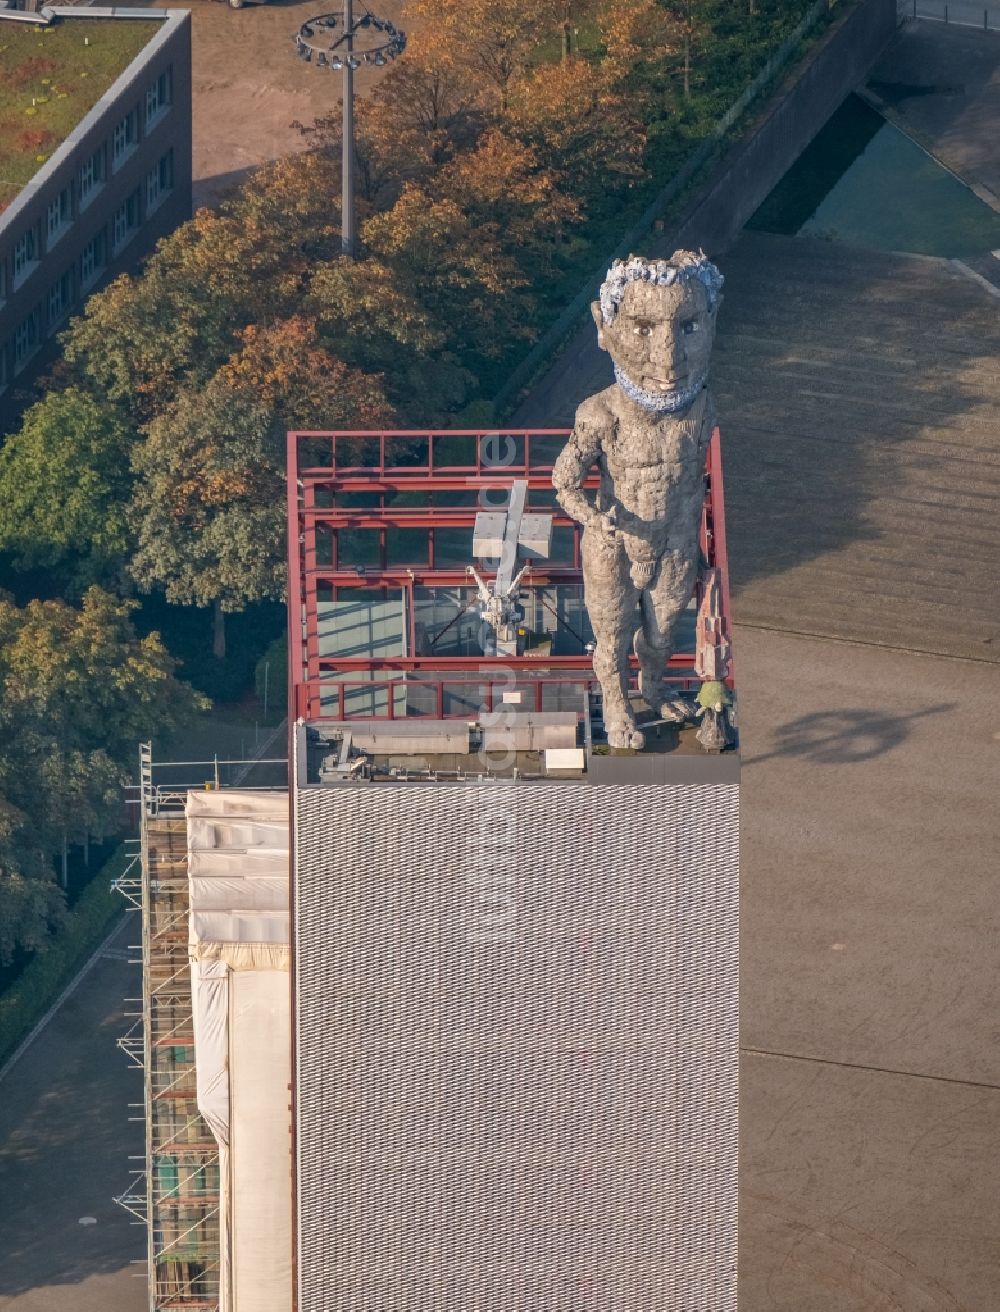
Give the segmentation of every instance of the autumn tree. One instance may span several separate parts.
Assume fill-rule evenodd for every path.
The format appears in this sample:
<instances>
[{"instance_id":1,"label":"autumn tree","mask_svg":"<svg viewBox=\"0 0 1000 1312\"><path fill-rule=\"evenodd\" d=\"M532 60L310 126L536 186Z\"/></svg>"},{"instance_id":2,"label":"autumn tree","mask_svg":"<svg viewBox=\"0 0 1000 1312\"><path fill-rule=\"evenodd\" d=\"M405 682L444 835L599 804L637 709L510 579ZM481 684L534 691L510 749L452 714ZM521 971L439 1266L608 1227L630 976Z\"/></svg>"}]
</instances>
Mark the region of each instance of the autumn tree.
<instances>
[{"instance_id":1,"label":"autumn tree","mask_svg":"<svg viewBox=\"0 0 1000 1312\"><path fill-rule=\"evenodd\" d=\"M321 339L348 365L382 377L386 395L405 426L440 425L465 404L475 389L475 377L460 363L446 326L412 296L408 279L381 259L373 256L354 260L334 259L316 267L302 309L315 316Z\"/></svg>"},{"instance_id":2,"label":"autumn tree","mask_svg":"<svg viewBox=\"0 0 1000 1312\"><path fill-rule=\"evenodd\" d=\"M586 204L641 176L646 137L644 126L628 102L600 72L583 60L570 60L551 67L540 68L518 81L513 91L507 119L507 128L533 149L539 166L552 172L563 192Z\"/></svg>"},{"instance_id":3,"label":"autumn tree","mask_svg":"<svg viewBox=\"0 0 1000 1312\"><path fill-rule=\"evenodd\" d=\"M681 14L681 0L676 8L669 8L665 0L610 0L601 6L599 13L599 28L605 51L600 68L611 86L632 99L639 98L647 105L654 98L663 99L664 70L685 48L685 42L693 30L686 26Z\"/></svg>"},{"instance_id":4,"label":"autumn tree","mask_svg":"<svg viewBox=\"0 0 1000 1312\"><path fill-rule=\"evenodd\" d=\"M124 508L130 492L129 455L138 435L114 407L100 404L94 397L74 387L49 393L25 414L21 427L0 449L0 549L9 554L18 568L48 568L73 589L113 578L121 570L130 544Z\"/></svg>"},{"instance_id":5,"label":"autumn tree","mask_svg":"<svg viewBox=\"0 0 1000 1312\"><path fill-rule=\"evenodd\" d=\"M17 947L37 948L60 913L63 898L54 880L54 858L67 842L102 833L118 819L124 784L131 775L137 742L146 736L172 733L207 702L174 677L175 664L155 634L137 639L129 617L135 603L122 601L99 589L90 588L78 609L59 601L33 602L23 609L0 593L0 850L0 962L7 962Z\"/></svg>"},{"instance_id":6,"label":"autumn tree","mask_svg":"<svg viewBox=\"0 0 1000 1312\"><path fill-rule=\"evenodd\" d=\"M424 64L412 49L381 80L368 98L358 99L355 108L355 156L357 193L362 219L395 203L405 182L425 182L454 153L472 144L480 127L479 116L473 108L475 96L463 71L448 65ZM332 114L317 118L311 125L296 125L313 151L325 152L339 188L343 119L339 108Z\"/></svg>"},{"instance_id":7,"label":"autumn tree","mask_svg":"<svg viewBox=\"0 0 1000 1312\"><path fill-rule=\"evenodd\" d=\"M564 251L568 233L581 219L581 203L568 191L564 173L540 161L536 147L493 127L484 132L474 148L457 156L439 171L437 182L439 192L456 203L477 231L493 233L505 247L517 252L522 269L534 278L550 275L557 256Z\"/></svg>"},{"instance_id":8,"label":"autumn tree","mask_svg":"<svg viewBox=\"0 0 1000 1312\"><path fill-rule=\"evenodd\" d=\"M407 52L378 84L371 95L372 103L385 107L401 128L417 131L431 142L433 163L439 164L456 148L462 148L474 137L479 117L476 111L477 89L475 82L462 68L451 63L435 61L433 42L425 41L423 33L411 34Z\"/></svg>"},{"instance_id":9,"label":"autumn tree","mask_svg":"<svg viewBox=\"0 0 1000 1312\"><path fill-rule=\"evenodd\" d=\"M294 313L314 260L328 257L339 248L339 218L331 210L331 166L321 153L306 153L262 167L218 213L202 210L160 242L139 276L122 275L86 302L84 313L62 334L63 351L80 385L116 405L136 423L143 424L170 408L179 389L204 384L238 347L240 330L251 324Z\"/></svg>"},{"instance_id":10,"label":"autumn tree","mask_svg":"<svg viewBox=\"0 0 1000 1312\"><path fill-rule=\"evenodd\" d=\"M251 325L241 332L242 345L202 388L183 391L173 407L149 422L146 441L134 451L135 492L129 512L138 544L130 568L143 590L162 589L170 602L214 608L216 656L225 656L224 612L242 609L249 602L282 597L286 582L284 448L287 428L362 427L385 425L393 419L379 379L350 368L319 344L314 320L298 316L263 329Z\"/></svg>"},{"instance_id":11,"label":"autumn tree","mask_svg":"<svg viewBox=\"0 0 1000 1312\"><path fill-rule=\"evenodd\" d=\"M527 280L514 253L506 249L495 223L477 225L458 202L408 183L393 208L370 219L361 227L363 245L393 271L395 278L406 285L423 310L446 335L446 341L465 363L475 359L496 359L518 337L531 337L535 301L527 289Z\"/></svg>"},{"instance_id":12,"label":"autumn tree","mask_svg":"<svg viewBox=\"0 0 1000 1312\"><path fill-rule=\"evenodd\" d=\"M551 0L471 0L413 0L407 10L423 24L419 36L423 56L438 66L462 71L506 112L512 83L529 65L540 45L555 28L557 11Z\"/></svg>"}]
</instances>

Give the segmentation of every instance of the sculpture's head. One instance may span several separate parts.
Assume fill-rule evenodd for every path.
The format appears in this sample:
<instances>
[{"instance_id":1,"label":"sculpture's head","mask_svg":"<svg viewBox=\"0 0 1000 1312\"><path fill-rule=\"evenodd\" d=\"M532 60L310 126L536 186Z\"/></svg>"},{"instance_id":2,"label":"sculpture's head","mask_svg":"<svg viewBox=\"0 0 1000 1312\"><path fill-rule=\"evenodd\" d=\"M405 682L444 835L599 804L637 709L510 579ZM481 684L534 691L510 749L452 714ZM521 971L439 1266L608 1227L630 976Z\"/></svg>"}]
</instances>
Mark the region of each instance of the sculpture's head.
<instances>
[{"instance_id":1,"label":"sculpture's head","mask_svg":"<svg viewBox=\"0 0 1000 1312\"><path fill-rule=\"evenodd\" d=\"M688 405L706 383L723 280L717 269L703 254L678 250L670 260L648 261L636 255L614 263L592 308L600 347L611 354L620 386L637 401L654 410L679 410Z\"/></svg>"}]
</instances>

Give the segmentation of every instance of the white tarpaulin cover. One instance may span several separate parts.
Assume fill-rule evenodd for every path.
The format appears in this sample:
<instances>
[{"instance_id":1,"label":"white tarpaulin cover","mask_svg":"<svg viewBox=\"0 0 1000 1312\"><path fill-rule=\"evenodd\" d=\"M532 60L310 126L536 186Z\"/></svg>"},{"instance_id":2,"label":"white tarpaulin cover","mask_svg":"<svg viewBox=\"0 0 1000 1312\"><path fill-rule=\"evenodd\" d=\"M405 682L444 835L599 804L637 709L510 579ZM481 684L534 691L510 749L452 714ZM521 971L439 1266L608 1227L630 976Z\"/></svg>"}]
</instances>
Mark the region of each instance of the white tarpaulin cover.
<instances>
[{"instance_id":1,"label":"white tarpaulin cover","mask_svg":"<svg viewBox=\"0 0 1000 1312\"><path fill-rule=\"evenodd\" d=\"M291 1252L290 1067L288 793L231 790L188 794L189 927L198 1105L220 1148L221 1312L290 1312L292 1297Z\"/></svg>"}]
</instances>

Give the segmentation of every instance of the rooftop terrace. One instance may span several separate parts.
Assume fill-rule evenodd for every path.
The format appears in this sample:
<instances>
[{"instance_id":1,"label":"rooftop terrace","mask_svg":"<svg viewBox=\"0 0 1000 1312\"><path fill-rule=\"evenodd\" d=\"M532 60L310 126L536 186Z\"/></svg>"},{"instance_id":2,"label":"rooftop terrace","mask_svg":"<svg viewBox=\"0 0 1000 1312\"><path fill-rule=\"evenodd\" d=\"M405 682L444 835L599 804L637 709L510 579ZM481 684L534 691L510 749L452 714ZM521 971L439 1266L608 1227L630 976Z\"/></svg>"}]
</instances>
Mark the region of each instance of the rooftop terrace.
<instances>
[{"instance_id":1,"label":"rooftop terrace","mask_svg":"<svg viewBox=\"0 0 1000 1312\"><path fill-rule=\"evenodd\" d=\"M434 777L463 777L478 768L469 763L500 753L521 778L579 775L593 756L615 755L603 739L602 703L592 661L594 639L584 599L579 527L555 502L551 469L569 431L567 430L290 434L288 455L289 495L292 717L307 728L310 747L298 776L333 783L372 770L377 777L413 777L416 757ZM695 597L683 617L664 677L686 707L708 679L734 686L728 651L728 590L718 433L709 447L701 538L703 565ZM635 711L644 729L652 729L643 757L699 753L692 729L658 719L634 688ZM585 485L596 487L596 470Z\"/></svg>"},{"instance_id":2,"label":"rooftop terrace","mask_svg":"<svg viewBox=\"0 0 1000 1312\"><path fill-rule=\"evenodd\" d=\"M157 32L160 24L144 19L57 16L47 25L0 15L0 213L9 205Z\"/></svg>"}]
</instances>

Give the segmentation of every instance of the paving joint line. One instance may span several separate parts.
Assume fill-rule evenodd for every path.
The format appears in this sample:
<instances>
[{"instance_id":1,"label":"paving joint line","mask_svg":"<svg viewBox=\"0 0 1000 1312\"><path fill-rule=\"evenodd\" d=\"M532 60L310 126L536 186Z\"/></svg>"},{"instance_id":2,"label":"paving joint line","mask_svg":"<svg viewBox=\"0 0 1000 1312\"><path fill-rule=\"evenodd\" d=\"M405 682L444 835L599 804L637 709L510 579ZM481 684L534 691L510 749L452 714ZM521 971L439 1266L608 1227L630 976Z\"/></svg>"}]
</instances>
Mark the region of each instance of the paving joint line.
<instances>
[{"instance_id":1,"label":"paving joint line","mask_svg":"<svg viewBox=\"0 0 1000 1312\"><path fill-rule=\"evenodd\" d=\"M758 1055L777 1059L826 1065L844 1069L863 1071L982 1089L1000 1092L1000 1085L988 1082L883 1067L800 1054L776 1051L741 1045L740 1052L752 1055Z\"/></svg>"},{"instance_id":2,"label":"paving joint line","mask_svg":"<svg viewBox=\"0 0 1000 1312\"><path fill-rule=\"evenodd\" d=\"M744 629L782 634L820 641L826 641L864 648L870 650L896 652L938 659L996 667L1000 662L991 658L960 655L925 649L902 646L886 643L878 643L777 626L773 624L756 623L733 619L734 630Z\"/></svg>"}]
</instances>

